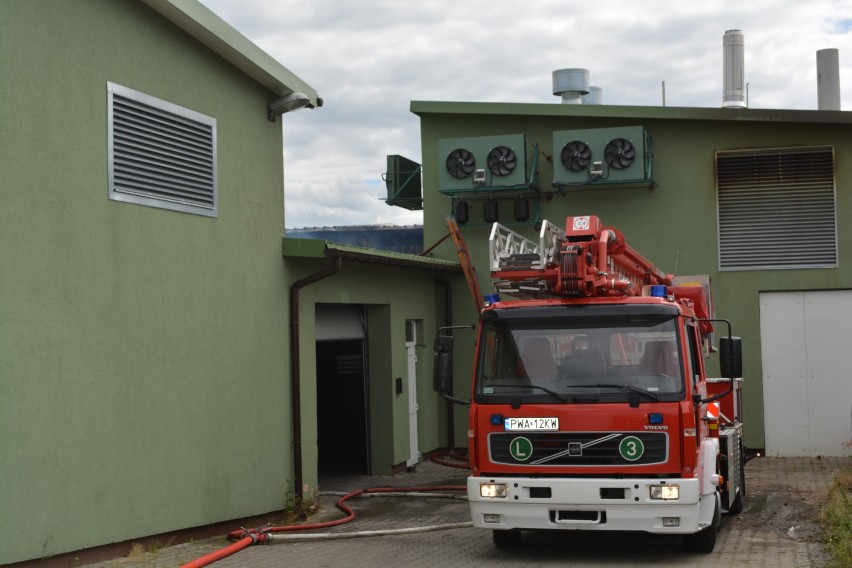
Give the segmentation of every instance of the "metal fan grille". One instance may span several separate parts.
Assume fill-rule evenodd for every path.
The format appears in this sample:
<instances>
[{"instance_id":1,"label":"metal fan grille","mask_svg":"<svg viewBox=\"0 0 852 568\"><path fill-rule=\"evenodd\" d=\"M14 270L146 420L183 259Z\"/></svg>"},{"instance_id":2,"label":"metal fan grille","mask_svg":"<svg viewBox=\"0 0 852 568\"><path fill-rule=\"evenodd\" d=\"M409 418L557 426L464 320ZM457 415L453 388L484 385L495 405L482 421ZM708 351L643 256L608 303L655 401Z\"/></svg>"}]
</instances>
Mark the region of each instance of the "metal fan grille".
<instances>
[{"instance_id":1,"label":"metal fan grille","mask_svg":"<svg viewBox=\"0 0 852 568\"><path fill-rule=\"evenodd\" d=\"M450 152L446 161L446 169L450 176L457 179L462 179L467 177L474 171L475 165L475 156L468 150L461 147Z\"/></svg>"},{"instance_id":2,"label":"metal fan grille","mask_svg":"<svg viewBox=\"0 0 852 568\"><path fill-rule=\"evenodd\" d=\"M628 167L633 164L636 152L632 142L624 138L617 138L610 141L605 148L604 153L604 157L609 167L620 170Z\"/></svg>"},{"instance_id":3,"label":"metal fan grille","mask_svg":"<svg viewBox=\"0 0 852 568\"><path fill-rule=\"evenodd\" d=\"M591 160L591 151L587 143L577 140L566 143L561 152L561 161L564 167L570 171L575 172L579 172L585 169L589 164Z\"/></svg>"},{"instance_id":4,"label":"metal fan grille","mask_svg":"<svg viewBox=\"0 0 852 568\"><path fill-rule=\"evenodd\" d=\"M517 164L517 159L514 151L510 148L506 146L499 146L492 149L489 153L487 159L487 166L490 172L494 175L500 177L507 176L515 171Z\"/></svg>"}]
</instances>

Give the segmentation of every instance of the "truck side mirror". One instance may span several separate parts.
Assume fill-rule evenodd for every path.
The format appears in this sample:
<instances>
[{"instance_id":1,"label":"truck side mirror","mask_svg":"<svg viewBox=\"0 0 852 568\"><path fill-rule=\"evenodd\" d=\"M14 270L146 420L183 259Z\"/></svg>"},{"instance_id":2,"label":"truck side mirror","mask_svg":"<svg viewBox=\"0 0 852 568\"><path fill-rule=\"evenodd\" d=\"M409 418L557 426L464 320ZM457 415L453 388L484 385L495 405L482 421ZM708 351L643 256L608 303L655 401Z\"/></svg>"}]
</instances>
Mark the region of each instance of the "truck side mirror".
<instances>
[{"instance_id":1,"label":"truck side mirror","mask_svg":"<svg viewBox=\"0 0 852 568\"><path fill-rule=\"evenodd\" d=\"M719 341L720 370L723 377L728 378L736 378L742 376L742 358L741 337L730 337L722 336Z\"/></svg>"},{"instance_id":2,"label":"truck side mirror","mask_svg":"<svg viewBox=\"0 0 852 568\"><path fill-rule=\"evenodd\" d=\"M452 357L453 343L453 337L440 335L435 338L434 345L435 354L433 388L436 392L447 395L452 394L453 374L453 361Z\"/></svg>"}]
</instances>

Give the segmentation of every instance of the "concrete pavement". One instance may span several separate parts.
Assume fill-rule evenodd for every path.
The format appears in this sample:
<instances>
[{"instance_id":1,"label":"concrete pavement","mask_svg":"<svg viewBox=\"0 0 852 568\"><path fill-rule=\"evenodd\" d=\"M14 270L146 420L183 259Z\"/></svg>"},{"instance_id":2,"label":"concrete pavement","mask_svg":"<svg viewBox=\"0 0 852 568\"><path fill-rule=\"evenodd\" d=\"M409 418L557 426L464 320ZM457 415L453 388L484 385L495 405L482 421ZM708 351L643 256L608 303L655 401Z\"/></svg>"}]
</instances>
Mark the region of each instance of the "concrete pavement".
<instances>
[{"instance_id":1,"label":"concrete pavement","mask_svg":"<svg viewBox=\"0 0 852 568\"><path fill-rule=\"evenodd\" d=\"M467 503L447 492L441 497L409 496L384 496L358 497L346 502L357 514L353 522L313 533L351 536L341 540L312 540L253 545L213 564L217 568L404 566L408 567L528 566L696 566L751 566L789 568L821 566L826 561L817 538L819 507L833 481L832 471L850 465L847 458L755 458L746 465L746 506L741 516L724 517L714 553L695 554L684 551L680 538L638 534L591 533L525 533L522 547L510 550L495 550L488 531L471 528L455 528L390 536L366 536L361 533L403 528L453 525L470 521ZM465 470L425 462L412 471L395 476L345 476L321 480L321 491L337 493L320 497L320 509L311 519L311 523L344 516L334 506L340 493L367 487L402 487L464 484ZM97 568L172 568L232 544L224 537L180 545L89 566Z\"/></svg>"}]
</instances>

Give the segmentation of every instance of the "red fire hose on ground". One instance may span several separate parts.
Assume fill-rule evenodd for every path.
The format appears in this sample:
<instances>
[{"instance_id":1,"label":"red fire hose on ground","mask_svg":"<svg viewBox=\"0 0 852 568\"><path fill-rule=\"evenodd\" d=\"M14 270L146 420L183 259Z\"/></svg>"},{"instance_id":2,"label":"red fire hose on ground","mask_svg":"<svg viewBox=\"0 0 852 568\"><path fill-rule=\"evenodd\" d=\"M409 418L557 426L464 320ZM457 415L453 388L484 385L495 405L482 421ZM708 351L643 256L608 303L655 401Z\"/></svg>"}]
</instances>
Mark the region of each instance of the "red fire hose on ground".
<instances>
[{"instance_id":1,"label":"red fire hose on ground","mask_svg":"<svg viewBox=\"0 0 852 568\"><path fill-rule=\"evenodd\" d=\"M463 469L469 469L469 458L467 452L450 451L450 452L442 454L432 454L430 460L441 465Z\"/></svg>"},{"instance_id":2,"label":"red fire hose on ground","mask_svg":"<svg viewBox=\"0 0 852 568\"><path fill-rule=\"evenodd\" d=\"M269 543L275 540L285 540L284 535L275 536L281 533L329 528L350 522L355 518L355 513L344 503L352 498L370 494L390 494L447 497L436 492L466 491L466 486L435 486L433 487L384 487L359 489L343 495L334 505L347 516L336 520L298 525L273 526L256 529L241 529L230 532L227 537L234 543L183 565L181 568L202 568L257 543ZM311 538L324 539L375 536L469 527L471 522L391 530L345 533L300 535L300 538Z\"/></svg>"}]
</instances>

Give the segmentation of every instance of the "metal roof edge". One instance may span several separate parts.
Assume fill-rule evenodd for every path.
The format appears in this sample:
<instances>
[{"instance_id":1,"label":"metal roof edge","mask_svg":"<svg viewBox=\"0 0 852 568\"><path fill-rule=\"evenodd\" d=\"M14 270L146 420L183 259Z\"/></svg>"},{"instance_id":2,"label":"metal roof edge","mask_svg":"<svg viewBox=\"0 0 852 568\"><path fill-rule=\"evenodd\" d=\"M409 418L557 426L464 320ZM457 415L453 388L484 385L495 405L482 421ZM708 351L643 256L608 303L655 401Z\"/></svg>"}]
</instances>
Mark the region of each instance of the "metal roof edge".
<instances>
[{"instance_id":1,"label":"metal roof edge","mask_svg":"<svg viewBox=\"0 0 852 568\"><path fill-rule=\"evenodd\" d=\"M448 260L403 253L399 253L331 242L320 239L306 239L287 237L282 237L282 256L289 258L310 258L341 257L346 260L369 263L397 266L461 272L461 265L457 262Z\"/></svg>"},{"instance_id":2,"label":"metal roof edge","mask_svg":"<svg viewBox=\"0 0 852 568\"><path fill-rule=\"evenodd\" d=\"M318 106L316 90L301 79L205 6L196 0L141 0L147 5L257 82L281 97L296 91L306 95L314 106Z\"/></svg>"},{"instance_id":3,"label":"metal roof edge","mask_svg":"<svg viewBox=\"0 0 852 568\"><path fill-rule=\"evenodd\" d=\"M410 102L410 111L419 116L438 114L501 115L594 117L601 118L696 120L729 121L780 122L833 123L841 124L852 123L852 112L787 109L735 109L696 107L623 106L619 105L570 105L547 103L464 102L442 101L415 101Z\"/></svg>"}]
</instances>

